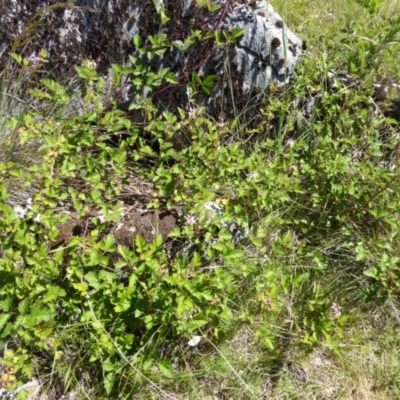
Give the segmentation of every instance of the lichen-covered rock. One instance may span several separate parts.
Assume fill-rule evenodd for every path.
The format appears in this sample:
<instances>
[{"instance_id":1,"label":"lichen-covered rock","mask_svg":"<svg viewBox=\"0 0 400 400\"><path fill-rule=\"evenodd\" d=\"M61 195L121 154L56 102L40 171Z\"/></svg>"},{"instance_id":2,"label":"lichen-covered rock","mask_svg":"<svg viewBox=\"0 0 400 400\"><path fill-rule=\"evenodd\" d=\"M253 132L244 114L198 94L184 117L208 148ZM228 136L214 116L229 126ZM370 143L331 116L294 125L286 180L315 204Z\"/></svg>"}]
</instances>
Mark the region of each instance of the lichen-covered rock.
<instances>
[{"instance_id":1,"label":"lichen-covered rock","mask_svg":"<svg viewBox=\"0 0 400 400\"><path fill-rule=\"evenodd\" d=\"M249 107L249 98L261 93L273 82L283 85L294 70L302 52L302 42L288 28L269 3L264 1L215 0L213 5L220 5L219 9L212 12L205 8L199 8L196 1L184 0L132 0L76 0L67 5L54 0L7 0L0 5L0 23L2 27L0 38L0 67L4 67L7 53L13 43L20 44L15 48L26 56L34 57L44 47L49 53L49 68L55 77L62 76L64 72L88 59L95 61L99 72L106 75L111 63L125 63L135 50L131 39L138 33L148 44L148 37L163 32L171 43L171 48L151 62L155 71L168 66L178 79L178 84L163 83L160 88L151 94L157 106L175 110L179 106L185 108L189 103L188 88L192 75L196 74L202 79L213 74L217 79L210 94L199 91L196 101L205 107L208 113L220 119L226 119L236 115ZM244 34L237 41L219 45L214 38L198 41L185 50L180 50L172 44L177 41L183 42L194 29L214 33L220 30L231 32L236 28L243 28ZM127 107L135 98L134 91L128 85L122 93L121 104ZM163 25L155 3L162 7L170 20Z\"/></svg>"}]
</instances>

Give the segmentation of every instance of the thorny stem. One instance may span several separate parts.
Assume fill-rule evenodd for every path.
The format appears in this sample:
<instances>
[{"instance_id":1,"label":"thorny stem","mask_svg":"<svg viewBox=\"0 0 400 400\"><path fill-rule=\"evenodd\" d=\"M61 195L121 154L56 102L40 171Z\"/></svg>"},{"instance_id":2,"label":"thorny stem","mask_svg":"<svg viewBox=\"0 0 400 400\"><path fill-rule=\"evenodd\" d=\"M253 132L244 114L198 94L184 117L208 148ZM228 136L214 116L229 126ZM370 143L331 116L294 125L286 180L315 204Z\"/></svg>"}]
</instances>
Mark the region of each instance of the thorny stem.
<instances>
[{"instance_id":1,"label":"thorny stem","mask_svg":"<svg viewBox=\"0 0 400 400\"><path fill-rule=\"evenodd\" d=\"M217 26L215 27L213 31L216 32L214 31L218 30L222 22L228 11L229 7L229 0L226 0L224 7L224 8L221 13Z\"/></svg>"}]
</instances>

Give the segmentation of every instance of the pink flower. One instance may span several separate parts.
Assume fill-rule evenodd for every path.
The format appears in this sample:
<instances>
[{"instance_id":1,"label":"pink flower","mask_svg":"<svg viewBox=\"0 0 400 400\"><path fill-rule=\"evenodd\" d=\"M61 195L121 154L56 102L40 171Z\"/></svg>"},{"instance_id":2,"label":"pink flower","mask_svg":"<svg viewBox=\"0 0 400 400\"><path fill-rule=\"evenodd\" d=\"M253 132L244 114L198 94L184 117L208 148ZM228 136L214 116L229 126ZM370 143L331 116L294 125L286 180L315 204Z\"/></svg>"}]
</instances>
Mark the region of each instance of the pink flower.
<instances>
[{"instance_id":1,"label":"pink flower","mask_svg":"<svg viewBox=\"0 0 400 400\"><path fill-rule=\"evenodd\" d=\"M272 304L272 300L273 299L269 298L265 300L265 304L268 306L271 306Z\"/></svg>"},{"instance_id":2,"label":"pink flower","mask_svg":"<svg viewBox=\"0 0 400 400\"><path fill-rule=\"evenodd\" d=\"M336 16L332 13L328 13L326 16L329 21L332 22L336 19Z\"/></svg>"},{"instance_id":3,"label":"pink flower","mask_svg":"<svg viewBox=\"0 0 400 400\"><path fill-rule=\"evenodd\" d=\"M330 308L333 312L336 318L339 318L341 315L341 309L342 309L340 305L335 302L334 302Z\"/></svg>"},{"instance_id":4,"label":"pink flower","mask_svg":"<svg viewBox=\"0 0 400 400\"><path fill-rule=\"evenodd\" d=\"M186 217L186 220L188 224L194 224L196 222L196 218L192 215L190 215Z\"/></svg>"},{"instance_id":5,"label":"pink flower","mask_svg":"<svg viewBox=\"0 0 400 400\"><path fill-rule=\"evenodd\" d=\"M289 147L292 148L294 146L295 142L295 140L291 139L290 139L286 141L285 146L285 147Z\"/></svg>"},{"instance_id":6,"label":"pink flower","mask_svg":"<svg viewBox=\"0 0 400 400\"><path fill-rule=\"evenodd\" d=\"M36 64L42 61L44 59L40 56L38 56L34 54L32 54L26 59L32 64Z\"/></svg>"},{"instance_id":7,"label":"pink flower","mask_svg":"<svg viewBox=\"0 0 400 400\"><path fill-rule=\"evenodd\" d=\"M271 241L273 242L277 241L279 237L279 233L277 232L276 232L272 234L270 238Z\"/></svg>"},{"instance_id":8,"label":"pink flower","mask_svg":"<svg viewBox=\"0 0 400 400\"><path fill-rule=\"evenodd\" d=\"M197 113L198 109L196 108L190 108L189 111L189 118L191 119L195 117Z\"/></svg>"}]
</instances>

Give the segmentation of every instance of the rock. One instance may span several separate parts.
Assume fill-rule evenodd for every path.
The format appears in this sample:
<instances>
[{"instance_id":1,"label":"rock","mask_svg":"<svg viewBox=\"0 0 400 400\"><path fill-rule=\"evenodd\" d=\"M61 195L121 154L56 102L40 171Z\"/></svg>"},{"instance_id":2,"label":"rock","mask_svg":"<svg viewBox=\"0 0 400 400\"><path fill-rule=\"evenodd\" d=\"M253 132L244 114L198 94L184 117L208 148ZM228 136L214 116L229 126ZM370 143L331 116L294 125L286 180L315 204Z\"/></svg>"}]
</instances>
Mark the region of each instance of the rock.
<instances>
[{"instance_id":1,"label":"rock","mask_svg":"<svg viewBox=\"0 0 400 400\"><path fill-rule=\"evenodd\" d=\"M167 242L168 236L178 225L179 216L177 209L160 211L158 210L148 210L124 205L118 209L118 223L109 223L109 232L113 237L116 244L132 248L134 243L135 237L139 234L147 243L151 243L159 234L163 239L164 243ZM73 236L80 236L89 234L93 229L92 218L97 218L104 223L103 213L94 211L85 218L79 218L77 213L67 213L68 217L66 222L59 224L59 234L55 242L50 244L50 248L53 249L67 245Z\"/></svg>"},{"instance_id":2,"label":"rock","mask_svg":"<svg viewBox=\"0 0 400 400\"><path fill-rule=\"evenodd\" d=\"M385 83L378 83L374 84L375 92L375 99L380 105L381 103L381 108L385 116L394 120L400 123L400 84L392 82L387 82Z\"/></svg>"},{"instance_id":3,"label":"rock","mask_svg":"<svg viewBox=\"0 0 400 400\"><path fill-rule=\"evenodd\" d=\"M198 42L188 48L187 52L183 53L172 47L165 57L157 58L150 65L155 70L170 68L179 80L179 85L166 85L151 96L159 108L175 112L178 106L185 109L189 102L190 75L196 73L202 80L214 75L216 81L209 95L199 87L196 99L197 105L206 107L206 113L221 120L226 120L241 114L245 111L248 117L253 116L257 112L253 105L263 97L268 86L274 82L281 86L287 82L302 54L302 43L284 24L281 18L270 5L264 2L252 2L248 5L232 4L222 1L215 1L221 5L220 9L210 17L203 11L189 9L191 27L198 28L200 24L192 21L201 20L200 28L209 32L215 32L218 28L231 33L236 28L243 29L244 35L235 43L219 46L213 41ZM128 110L131 103L148 94L141 91L136 98L134 87L128 85L122 93L121 107ZM254 112L248 112L252 107Z\"/></svg>"},{"instance_id":4,"label":"rock","mask_svg":"<svg viewBox=\"0 0 400 400\"><path fill-rule=\"evenodd\" d=\"M125 214L122 220L115 228L112 233L117 244L123 245L127 247L132 247L135 236L139 234L146 242L150 243L155 239L157 235L161 235L165 243L170 232L178 226L178 216L173 212L163 211L165 212L159 212L156 210L142 213L135 211L131 211Z\"/></svg>"},{"instance_id":5,"label":"rock","mask_svg":"<svg viewBox=\"0 0 400 400\"><path fill-rule=\"evenodd\" d=\"M192 74L197 74L202 80L211 75L215 76L216 81L210 93L204 93L199 86L197 104L205 106L208 113L223 120L237 115L250 106L249 99L254 94L258 100L273 81L282 86L287 82L301 56L303 43L289 30L280 17L268 3L263 1L219 0L213 2L221 7L213 12L198 7L195 1L185 0L160 0L170 21L162 25L153 0L122 1L118 0L77 0L68 6L55 0L11 0L0 5L0 23L3 28L0 38L0 68L5 66L7 52L13 42L20 43L19 52L35 61L41 48L45 48L49 55L48 70L52 70L54 76L61 76L72 67L81 64L85 58L95 62L99 73L106 74L111 63L125 63L130 55L136 52L131 39L138 33L147 45L149 36L163 32L171 43L175 41L184 42L193 29L214 33L220 30L231 32L236 28L244 29L244 34L238 41L218 46L214 38L198 41L182 51L173 45L162 55L152 60L151 66L155 71L169 67L178 79L178 84L163 83L161 87L150 94L157 106L175 111L178 106L186 108L189 102L188 89ZM133 87L128 85L122 93L121 104L126 108L136 99Z\"/></svg>"},{"instance_id":6,"label":"rock","mask_svg":"<svg viewBox=\"0 0 400 400\"><path fill-rule=\"evenodd\" d=\"M374 82L372 86L374 90L372 95L372 99L378 107L382 115L393 120L393 125L400 123L400 84L393 82ZM336 91L342 87L354 90L360 90L366 87L371 87L363 81L345 73L332 72L328 72L326 82L326 90L331 91ZM320 92L314 92L307 98L299 99L294 102L294 105L302 104L304 112L305 119L310 119L323 96L323 92L319 91ZM368 104L363 104L362 107L368 107Z\"/></svg>"}]
</instances>

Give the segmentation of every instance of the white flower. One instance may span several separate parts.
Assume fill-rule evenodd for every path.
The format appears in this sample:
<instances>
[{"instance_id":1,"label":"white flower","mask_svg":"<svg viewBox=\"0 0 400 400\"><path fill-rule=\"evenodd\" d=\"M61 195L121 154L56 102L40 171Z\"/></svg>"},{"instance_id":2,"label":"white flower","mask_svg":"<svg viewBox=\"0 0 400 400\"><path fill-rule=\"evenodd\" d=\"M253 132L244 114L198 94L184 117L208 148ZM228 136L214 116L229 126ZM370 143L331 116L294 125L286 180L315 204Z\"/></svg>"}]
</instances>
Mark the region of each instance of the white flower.
<instances>
[{"instance_id":1,"label":"white flower","mask_svg":"<svg viewBox=\"0 0 400 400\"><path fill-rule=\"evenodd\" d=\"M41 218L39 213L34 213L33 216L33 221L37 223L41 222L40 221L40 217Z\"/></svg>"},{"instance_id":2,"label":"white flower","mask_svg":"<svg viewBox=\"0 0 400 400\"><path fill-rule=\"evenodd\" d=\"M20 218L24 218L28 211L27 209L17 205L17 206L14 207L14 210L16 217Z\"/></svg>"},{"instance_id":3,"label":"white flower","mask_svg":"<svg viewBox=\"0 0 400 400\"><path fill-rule=\"evenodd\" d=\"M197 346L200 342L202 337L200 336L194 336L190 341L189 339L188 345L192 347Z\"/></svg>"}]
</instances>

